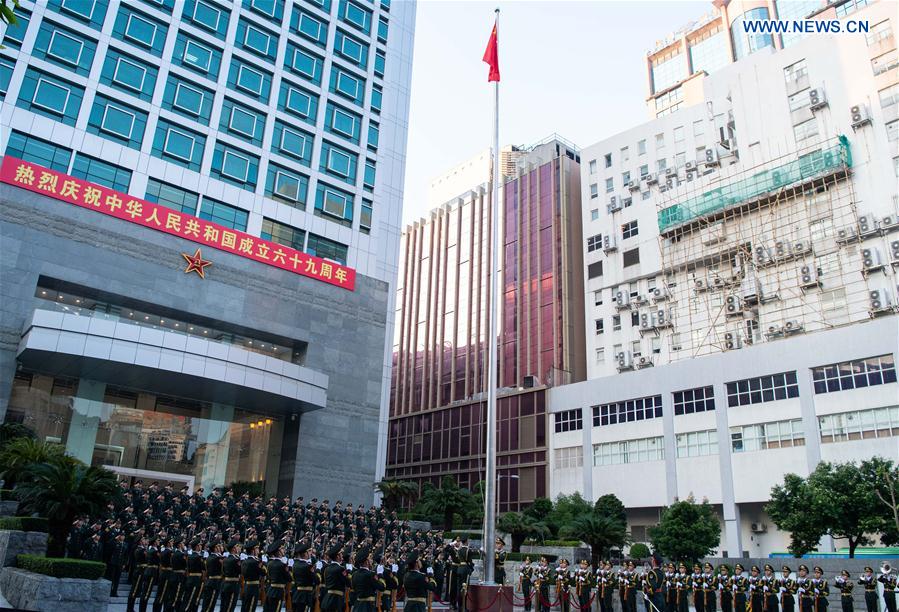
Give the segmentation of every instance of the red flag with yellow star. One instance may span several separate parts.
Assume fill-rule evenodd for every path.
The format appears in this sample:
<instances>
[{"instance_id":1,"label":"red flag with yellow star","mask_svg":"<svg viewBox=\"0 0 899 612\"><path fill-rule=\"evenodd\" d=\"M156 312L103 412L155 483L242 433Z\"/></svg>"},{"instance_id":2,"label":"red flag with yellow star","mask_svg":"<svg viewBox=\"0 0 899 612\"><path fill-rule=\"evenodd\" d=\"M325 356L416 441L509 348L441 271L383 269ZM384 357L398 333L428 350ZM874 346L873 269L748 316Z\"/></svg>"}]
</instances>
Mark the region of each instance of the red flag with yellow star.
<instances>
[{"instance_id":1,"label":"red flag with yellow star","mask_svg":"<svg viewBox=\"0 0 899 612\"><path fill-rule=\"evenodd\" d=\"M494 25L482 60L490 65L490 69L488 77L488 82L496 82L500 81L500 75L498 55L498 43L497 26Z\"/></svg>"}]
</instances>

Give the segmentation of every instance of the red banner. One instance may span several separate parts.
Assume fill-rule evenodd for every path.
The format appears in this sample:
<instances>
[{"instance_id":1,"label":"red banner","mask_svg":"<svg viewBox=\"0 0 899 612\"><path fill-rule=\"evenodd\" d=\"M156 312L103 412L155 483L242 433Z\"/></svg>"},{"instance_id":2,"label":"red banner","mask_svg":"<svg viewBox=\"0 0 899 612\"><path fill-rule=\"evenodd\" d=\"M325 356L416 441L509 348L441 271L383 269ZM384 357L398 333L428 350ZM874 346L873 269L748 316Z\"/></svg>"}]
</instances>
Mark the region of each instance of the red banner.
<instances>
[{"instance_id":1,"label":"red banner","mask_svg":"<svg viewBox=\"0 0 899 612\"><path fill-rule=\"evenodd\" d=\"M181 237L198 244L231 253L353 291L355 284L355 270L333 261L312 256L292 248L282 245L144 200L13 157L5 156L0 170L0 182L23 188L59 200L115 217L138 225Z\"/></svg>"}]
</instances>

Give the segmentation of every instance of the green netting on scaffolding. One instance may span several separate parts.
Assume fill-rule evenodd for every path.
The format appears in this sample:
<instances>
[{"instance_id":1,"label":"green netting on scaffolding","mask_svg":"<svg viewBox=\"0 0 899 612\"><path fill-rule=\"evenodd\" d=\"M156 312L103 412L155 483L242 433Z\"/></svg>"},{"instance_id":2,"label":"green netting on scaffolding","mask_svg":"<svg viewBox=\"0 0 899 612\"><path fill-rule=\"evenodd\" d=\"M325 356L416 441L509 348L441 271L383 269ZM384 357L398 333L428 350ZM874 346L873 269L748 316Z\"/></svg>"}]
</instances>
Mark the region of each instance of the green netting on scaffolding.
<instances>
[{"instance_id":1,"label":"green netting on scaffolding","mask_svg":"<svg viewBox=\"0 0 899 612\"><path fill-rule=\"evenodd\" d=\"M852 163L848 139L842 135L838 137L838 143L833 146L802 155L788 163L759 172L749 177L708 191L698 196L662 209L658 213L659 230L663 232L675 226L746 202L761 195L786 187L799 184L817 176L828 174L838 169L851 167Z\"/></svg>"}]
</instances>

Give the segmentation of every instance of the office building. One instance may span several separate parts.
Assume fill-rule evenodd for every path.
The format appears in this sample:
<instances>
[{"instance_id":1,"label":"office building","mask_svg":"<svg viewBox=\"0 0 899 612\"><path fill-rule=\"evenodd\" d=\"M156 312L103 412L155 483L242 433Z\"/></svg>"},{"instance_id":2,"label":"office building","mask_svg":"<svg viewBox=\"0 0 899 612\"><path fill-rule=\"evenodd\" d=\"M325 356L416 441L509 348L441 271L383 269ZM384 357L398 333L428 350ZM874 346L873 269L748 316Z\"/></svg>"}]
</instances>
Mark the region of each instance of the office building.
<instances>
[{"instance_id":1,"label":"office building","mask_svg":"<svg viewBox=\"0 0 899 612\"><path fill-rule=\"evenodd\" d=\"M456 196L404 230L401 242L401 273L397 288L393 375L387 468L388 477L438 485L444 476L453 476L462 487L471 488L484 479L486 427L486 374L491 255L490 154L460 165L432 184L442 191L452 190ZM551 386L584 379L580 213L579 156L575 147L555 136L532 147L517 149L518 160L501 159L515 176L502 187L502 316L499 329L498 468L498 511L517 510L547 493L546 454L546 389ZM459 176L471 178L466 194L459 191Z\"/></svg>"},{"instance_id":2,"label":"office building","mask_svg":"<svg viewBox=\"0 0 899 612\"><path fill-rule=\"evenodd\" d=\"M858 460L876 455L899 460L899 392L895 367L899 337L899 230L897 196L899 169L899 66L882 71L876 59L895 52L896 6L883 2L858 9L856 15L872 24L869 34L808 36L776 53L755 52L701 80L703 100L582 149L587 381L551 389L551 495L581 491L591 498L614 492L626 506L633 540L644 541L666 505L691 494L714 504L722 523L721 555L761 557L788 548L789 536L779 531L763 510L771 490L789 472L807 476L820 461Z\"/></svg>"},{"instance_id":3,"label":"office building","mask_svg":"<svg viewBox=\"0 0 899 612\"><path fill-rule=\"evenodd\" d=\"M2 186L2 349L0 353L0 415L24 424L86 462L106 465L124 475L213 487L237 481L264 481L266 493L370 502L384 456L393 311L416 3L360 0L146 0L24 0L16 10L18 24L6 30L0 51L0 149L4 154Z\"/></svg>"}]
</instances>

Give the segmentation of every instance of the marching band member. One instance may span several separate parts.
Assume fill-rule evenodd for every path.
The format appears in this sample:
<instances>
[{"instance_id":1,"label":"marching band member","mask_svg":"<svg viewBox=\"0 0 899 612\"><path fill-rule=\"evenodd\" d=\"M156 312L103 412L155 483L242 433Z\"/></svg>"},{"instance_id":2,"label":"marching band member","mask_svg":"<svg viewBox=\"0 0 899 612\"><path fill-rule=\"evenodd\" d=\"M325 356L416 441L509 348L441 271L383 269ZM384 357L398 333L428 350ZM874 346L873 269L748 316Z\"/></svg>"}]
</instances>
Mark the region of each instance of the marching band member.
<instances>
[{"instance_id":1,"label":"marching band member","mask_svg":"<svg viewBox=\"0 0 899 612\"><path fill-rule=\"evenodd\" d=\"M817 612L828 607L829 603L827 598L829 594L829 587L827 581L823 576L823 569L819 566L814 566L814 577L812 580L812 592L814 596L814 609Z\"/></svg>"},{"instance_id":2,"label":"marching band member","mask_svg":"<svg viewBox=\"0 0 899 612\"><path fill-rule=\"evenodd\" d=\"M811 612L814 604L814 594L812 590L811 580L808 576L808 567L803 564L798 567L798 576L796 581L797 591L799 598L799 606L801 612Z\"/></svg>"},{"instance_id":3,"label":"marching band member","mask_svg":"<svg viewBox=\"0 0 899 612\"><path fill-rule=\"evenodd\" d=\"M527 555L519 569L519 578L518 583L524 599L524 608L525 612L530 612L532 604L531 597L533 582L534 569L531 565L531 559Z\"/></svg>"},{"instance_id":4,"label":"marching band member","mask_svg":"<svg viewBox=\"0 0 899 612\"><path fill-rule=\"evenodd\" d=\"M897 576L892 573L890 564L884 560L881 567L881 574L877 580L882 583L884 591L883 596L886 606L888 612L896 612L897 609L896 602Z\"/></svg>"},{"instance_id":5,"label":"marching band member","mask_svg":"<svg viewBox=\"0 0 899 612\"><path fill-rule=\"evenodd\" d=\"M858 584L862 586L864 590L866 612L878 612L878 592L877 581L873 573L874 571L872 567L866 566L863 574L859 576Z\"/></svg>"},{"instance_id":6,"label":"marching band member","mask_svg":"<svg viewBox=\"0 0 899 612\"><path fill-rule=\"evenodd\" d=\"M853 612L853 603L852 592L854 585L850 578L849 572L845 570L842 570L840 575L835 577L835 585L840 589L841 599L841 604L842 612Z\"/></svg>"}]
</instances>

